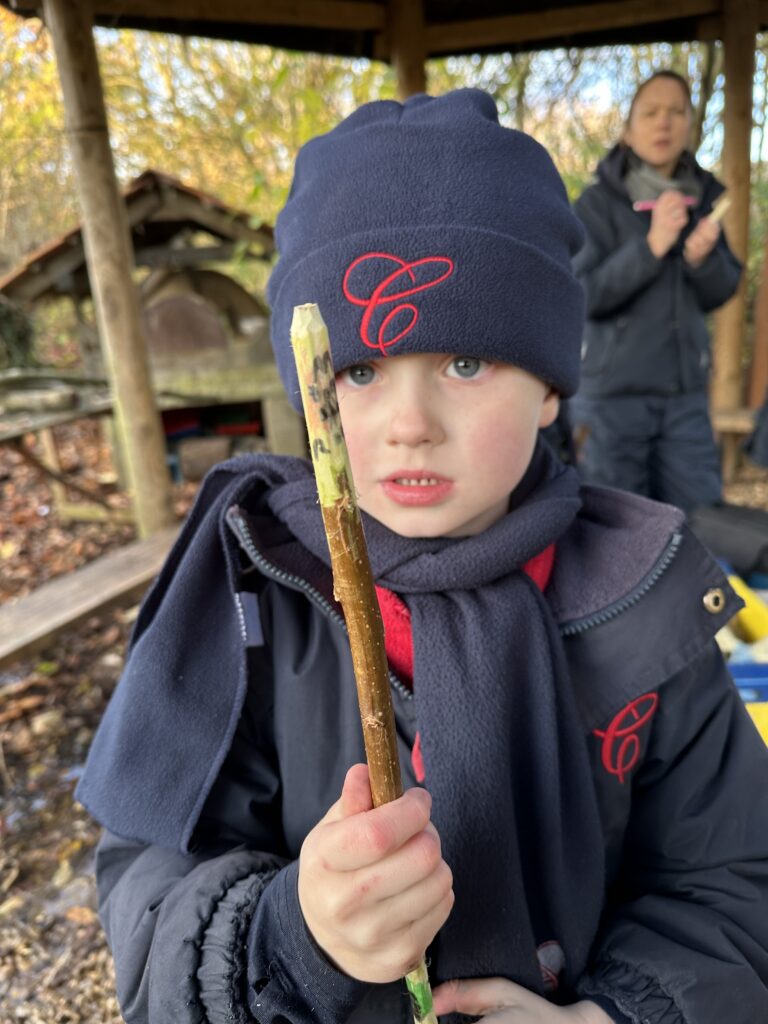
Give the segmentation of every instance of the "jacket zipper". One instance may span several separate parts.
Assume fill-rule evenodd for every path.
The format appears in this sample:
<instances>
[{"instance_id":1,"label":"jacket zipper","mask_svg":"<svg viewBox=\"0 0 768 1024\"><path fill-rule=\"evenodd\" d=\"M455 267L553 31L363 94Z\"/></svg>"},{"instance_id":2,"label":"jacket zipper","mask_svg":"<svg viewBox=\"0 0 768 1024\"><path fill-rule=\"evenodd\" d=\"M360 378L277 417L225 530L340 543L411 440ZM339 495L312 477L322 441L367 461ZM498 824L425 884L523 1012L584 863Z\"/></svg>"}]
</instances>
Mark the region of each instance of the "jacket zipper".
<instances>
[{"instance_id":1,"label":"jacket zipper","mask_svg":"<svg viewBox=\"0 0 768 1024\"><path fill-rule=\"evenodd\" d=\"M682 541L683 537L682 533L676 531L672 536L667 546L655 564L645 578L640 582L636 588L623 598L588 616L565 623L560 628L560 634L565 637L577 635L611 620L638 602L655 584L668 568L674 559Z\"/></svg>"},{"instance_id":2,"label":"jacket zipper","mask_svg":"<svg viewBox=\"0 0 768 1024\"><path fill-rule=\"evenodd\" d=\"M267 577L301 592L306 596L332 621L336 624L348 635L345 620L322 594L301 577L278 568L265 559L254 543L249 527L243 516L233 507L227 511L226 518L235 528L241 544L255 567ZM413 700L413 692L389 669L389 683L404 699ZM238 614L241 620L241 627L244 628L242 611L238 603Z\"/></svg>"}]
</instances>

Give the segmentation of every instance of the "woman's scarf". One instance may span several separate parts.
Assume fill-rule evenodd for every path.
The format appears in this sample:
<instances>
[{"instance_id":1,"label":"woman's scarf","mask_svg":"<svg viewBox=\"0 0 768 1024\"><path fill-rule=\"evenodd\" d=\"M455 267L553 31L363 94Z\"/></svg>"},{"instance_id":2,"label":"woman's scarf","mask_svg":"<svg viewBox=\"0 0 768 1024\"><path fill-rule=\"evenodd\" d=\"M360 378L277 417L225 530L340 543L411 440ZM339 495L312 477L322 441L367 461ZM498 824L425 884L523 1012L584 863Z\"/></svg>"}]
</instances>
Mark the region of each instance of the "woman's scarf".
<instances>
[{"instance_id":1,"label":"woman's scarf","mask_svg":"<svg viewBox=\"0 0 768 1024\"><path fill-rule=\"evenodd\" d=\"M686 150L680 157L673 176L667 177L639 158L632 150L628 148L626 170L624 180L627 192L632 202L657 200L664 191L675 189L699 202L702 192L702 185L698 171L698 166L692 154Z\"/></svg>"},{"instance_id":2,"label":"woman's scarf","mask_svg":"<svg viewBox=\"0 0 768 1024\"><path fill-rule=\"evenodd\" d=\"M512 496L511 512L483 533L467 538L408 539L396 534L366 515L365 531L376 582L404 597L412 616L414 647L414 692L428 786L433 798L432 819L442 839L443 855L453 871L456 903L430 954L437 980L468 976L502 975L544 993L536 950L544 942L555 941L564 949L566 990L585 968L604 897L603 839L586 747L558 629L546 599L520 567L564 534L580 509L577 473L561 464L546 446L540 443L527 476ZM270 509L311 552L328 564L329 557L312 480L292 482L270 493Z\"/></svg>"}]
</instances>

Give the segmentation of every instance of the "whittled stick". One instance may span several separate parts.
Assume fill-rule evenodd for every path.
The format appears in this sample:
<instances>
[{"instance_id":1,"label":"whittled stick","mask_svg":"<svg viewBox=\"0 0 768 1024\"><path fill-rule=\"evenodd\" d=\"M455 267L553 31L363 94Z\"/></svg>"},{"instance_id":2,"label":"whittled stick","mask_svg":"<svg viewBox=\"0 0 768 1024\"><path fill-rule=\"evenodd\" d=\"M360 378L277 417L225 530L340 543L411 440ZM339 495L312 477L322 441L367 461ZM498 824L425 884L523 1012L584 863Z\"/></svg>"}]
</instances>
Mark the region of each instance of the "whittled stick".
<instances>
[{"instance_id":1,"label":"whittled stick","mask_svg":"<svg viewBox=\"0 0 768 1024\"><path fill-rule=\"evenodd\" d=\"M383 626L354 488L347 449L342 430L327 330L316 304L295 306L290 335L300 386L320 505L330 552L335 596L343 608L350 643L374 807L395 799L403 793L385 648ZM426 967L423 962L406 977L416 1024L437 1024Z\"/></svg>"},{"instance_id":2,"label":"whittled stick","mask_svg":"<svg viewBox=\"0 0 768 1024\"><path fill-rule=\"evenodd\" d=\"M722 219L731 205L731 198L724 191L715 202L708 216L709 220L716 223Z\"/></svg>"}]
</instances>

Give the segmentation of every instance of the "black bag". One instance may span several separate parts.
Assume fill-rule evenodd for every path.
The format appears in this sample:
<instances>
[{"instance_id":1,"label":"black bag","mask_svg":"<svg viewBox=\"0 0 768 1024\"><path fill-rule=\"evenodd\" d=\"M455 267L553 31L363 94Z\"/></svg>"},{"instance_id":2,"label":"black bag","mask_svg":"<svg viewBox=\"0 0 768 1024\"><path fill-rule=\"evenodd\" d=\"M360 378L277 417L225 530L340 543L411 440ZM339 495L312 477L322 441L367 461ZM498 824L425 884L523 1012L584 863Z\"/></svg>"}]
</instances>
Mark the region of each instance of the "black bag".
<instances>
[{"instance_id":1,"label":"black bag","mask_svg":"<svg viewBox=\"0 0 768 1024\"><path fill-rule=\"evenodd\" d=\"M745 579L754 573L768 574L768 511L725 503L710 506L700 506L690 513L688 523L699 540L718 558L727 561L738 575Z\"/></svg>"}]
</instances>

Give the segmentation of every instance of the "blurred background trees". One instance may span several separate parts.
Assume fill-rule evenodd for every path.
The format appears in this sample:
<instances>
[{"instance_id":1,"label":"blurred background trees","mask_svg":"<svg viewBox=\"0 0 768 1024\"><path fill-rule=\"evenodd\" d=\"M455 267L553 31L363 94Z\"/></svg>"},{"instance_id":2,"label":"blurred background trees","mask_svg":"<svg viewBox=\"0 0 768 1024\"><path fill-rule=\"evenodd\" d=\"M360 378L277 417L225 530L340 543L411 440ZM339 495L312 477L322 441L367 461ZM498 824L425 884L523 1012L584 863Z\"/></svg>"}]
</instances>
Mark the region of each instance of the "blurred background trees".
<instances>
[{"instance_id":1,"label":"blurred background trees","mask_svg":"<svg viewBox=\"0 0 768 1024\"><path fill-rule=\"evenodd\" d=\"M96 33L118 175L126 182L150 166L250 213L255 222L273 223L287 192L294 153L307 138L330 128L362 101L395 97L395 79L388 66L363 60L347 60L209 40L99 29ZM589 180L598 159L620 135L629 100L639 82L657 68L671 67L689 77L696 109L695 139L700 162L717 172L722 142L722 93L721 54L719 44L689 43L451 58L428 63L429 91L434 94L459 86L480 86L495 95L504 123L531 133L550 150L573 198ZM0 9L0 276L30 250L73 226L78 217L57 75L48 34L38 21L23 22ZM768 99L768 40L758 39L753 146L753 208L749 295L754 296L763 251L765 211L768 206L768 141L765 136ZM69 346L71 310L53 308L36 315L37 344L42 358L62 362L77 358ZM262 290L264 272L244 263L228 269L249 288Z\"/></svg>"}]
</instances>

